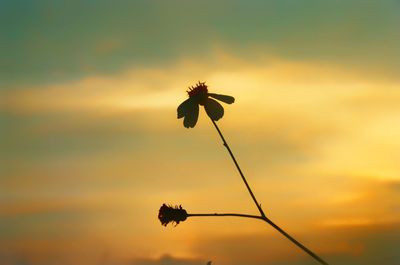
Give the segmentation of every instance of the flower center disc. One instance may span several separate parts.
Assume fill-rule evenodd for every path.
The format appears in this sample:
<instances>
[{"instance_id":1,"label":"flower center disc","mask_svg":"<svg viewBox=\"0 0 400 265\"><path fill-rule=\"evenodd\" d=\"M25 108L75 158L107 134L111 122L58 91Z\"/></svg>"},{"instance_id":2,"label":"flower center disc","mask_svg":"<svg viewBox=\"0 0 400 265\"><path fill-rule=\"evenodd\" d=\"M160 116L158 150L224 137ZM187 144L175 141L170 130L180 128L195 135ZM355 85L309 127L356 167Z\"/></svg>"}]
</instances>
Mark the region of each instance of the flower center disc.
<instances>
[{"instance_id":1,"label":"flower center disc","mask_svg":"<svg viewBox=\"0 0 400 265\"><path fill-rule=\"evenodd\" d=\"M188 94L190 98L194 98L197 102L198 104L203 105L208 97L208 92L207 85L205 85L205 82L200 82L194 87L189 87L189 91L187 91Z\"/></svg>"}]
</instances>

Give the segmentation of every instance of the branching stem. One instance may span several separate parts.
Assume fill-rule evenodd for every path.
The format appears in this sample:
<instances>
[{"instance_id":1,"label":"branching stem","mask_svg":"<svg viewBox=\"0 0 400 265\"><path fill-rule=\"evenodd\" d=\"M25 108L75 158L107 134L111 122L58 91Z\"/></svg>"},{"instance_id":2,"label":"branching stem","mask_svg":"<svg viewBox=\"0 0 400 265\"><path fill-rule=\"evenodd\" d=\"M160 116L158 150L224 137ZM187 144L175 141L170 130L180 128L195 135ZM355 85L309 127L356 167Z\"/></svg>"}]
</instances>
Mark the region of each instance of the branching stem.
<instances>
[{"instance_id":1,"label":"branching stem","mask_svg":"<svg viewBox=\"0 0 400 265\"><path fill-rule=\"evenodd\" d=\"M230 148L224 137L219 128L215 122L215 121L211 119L211 120L220 136L223 142L224 147L225 146L229 153L240 175L243 181L247 188L247 189L251 196L259 211L261 215L261 216L265 217L265 215L262 209L260 204L258 203L256 198L251 189L245 177Z\"/></svg>"},{"instance_id":2,"label":"branching stem","mask_svg":"<svg viewBox=\"0 0 400 265\"><path fill-rule=\"evenodd\" d=\"M232 152L229 146L219 128L214 120L210 118L222 140L224 145L229 153L243 181L247 189L251 196L259 211L261 216L248 215L244 214L216 214L218 213L212 214L190 214L187 216L232 216L248 218L252 218L259 219L263 220L269 224L296 245L312 257L321 264L325 265L329 265L329 264L309 249L295 239L268 218L266 216L250 187L243 173Z\"/></svg>"}]
</instances>

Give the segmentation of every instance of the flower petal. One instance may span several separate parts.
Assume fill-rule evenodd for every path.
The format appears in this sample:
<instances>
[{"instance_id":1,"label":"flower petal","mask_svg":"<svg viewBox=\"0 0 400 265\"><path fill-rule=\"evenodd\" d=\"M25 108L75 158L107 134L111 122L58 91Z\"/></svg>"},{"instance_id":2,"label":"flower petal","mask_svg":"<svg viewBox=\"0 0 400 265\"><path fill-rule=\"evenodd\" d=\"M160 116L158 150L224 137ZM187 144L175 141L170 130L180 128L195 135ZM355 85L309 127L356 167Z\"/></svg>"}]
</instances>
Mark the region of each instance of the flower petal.
<instances>
[{"instance_id":1,"label":"flower petal","mask_svg":"<svg viewBox=\"0 0 400 265\"><path fill-rule=\"evenodd\" d=\"M190 103L190 107L187 108L187 112L185 114L183 123L186 128L192 128L196 125L198 118L199 112L199 108L198 104L193 101L189 101Z\"/></svg>"},{"instance_id":2,"label":"flower petal","mask_svg":"<svg viewBox=\"0 0 400 265\"><path fill-rule=\"evenodd\" d=\"M179 119L185 116L188 112L192 106L193 103L191 99L189 98L183 102L178 106L177 111L177 118Z\"/></svg>"},{"instance_id":3,"label":"flower petal","mask_svg":"<svg viewBox=\"0 0 400 265\"><path fill-rule=\"evenodd\" d=\"M224 113L224 110L222 106L216 101L210 98L209 97L206 101L206 102L204 105L206 112L211 119L216 121L223 117Z\"/></svg>"},{"instance_id":4,"label":"flower petal","mask_svg":"<svg viewBox=\"0 0 400 265\"><path fill-rule=\"evenodd\" d=\"M228 104L230 104L234 103L235 99L235 98L231 96L218 94L212 93L208 93L208 97L209 96L216 99Z\"/></svg>"}]
</instances>

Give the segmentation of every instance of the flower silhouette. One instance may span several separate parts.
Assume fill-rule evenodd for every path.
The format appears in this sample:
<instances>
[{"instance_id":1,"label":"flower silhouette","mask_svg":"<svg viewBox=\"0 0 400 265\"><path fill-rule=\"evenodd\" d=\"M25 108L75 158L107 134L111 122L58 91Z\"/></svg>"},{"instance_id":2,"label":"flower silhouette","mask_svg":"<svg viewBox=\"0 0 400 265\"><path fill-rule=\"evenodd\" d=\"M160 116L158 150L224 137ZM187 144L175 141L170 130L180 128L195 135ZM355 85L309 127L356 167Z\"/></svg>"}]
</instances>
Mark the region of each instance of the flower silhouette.
<instances>
[{"instance_id":1,"label":"flower silhouette","mask_svg":"<svg viewBox=\"0 0 400 265\"><path fill-rule=\"evenodd\" d=\"M186 220L188 215L185 209L183 209L181 205L179 207L177 206L174 207L164 204L160 207L158 217L162 225L167 226L167 224L171 222L175 222L177 226L178 223L179 225L179 222L184 221Z\"/></svg>"},{"instance_id":2,"label":"flower silhouette","mask_svg":"<svg viewBox=\"0 0 400 265\"><path fill-rule=\"evenodd\" d=\"M198 119L199 111L199 105L204 106L207 114L212 120L216 121L223 117L224 113L224 109L214 98L227 104L231 104L236 100L231 96L212 93L208 93L207 85L203 82L199 82L195 86L189 87L189 91L187 91L189 98L179 105L177 109L177 114L178 119L183 117L184 119L183 123L186 128L193 128L196 124Z\"/></svg>"}]
</instances>

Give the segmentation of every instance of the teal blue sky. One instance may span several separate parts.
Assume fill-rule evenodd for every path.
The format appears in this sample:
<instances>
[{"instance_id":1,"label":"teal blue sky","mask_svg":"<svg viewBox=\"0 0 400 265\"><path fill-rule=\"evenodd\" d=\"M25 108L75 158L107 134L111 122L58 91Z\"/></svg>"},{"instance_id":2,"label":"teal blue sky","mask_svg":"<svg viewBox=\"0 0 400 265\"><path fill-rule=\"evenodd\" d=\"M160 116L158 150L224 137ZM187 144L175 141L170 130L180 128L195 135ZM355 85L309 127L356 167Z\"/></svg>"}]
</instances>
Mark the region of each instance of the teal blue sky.
<instances>
[{"instance_id":1,"label":"teal blue sky","mask_svg":"<svg viewBox=\"0 0 400 265\"><path fill-rule=\"evenodd\" d=\"M130 68L161 64L168 65L181 58L196 56L203 58L212 57L212 49L217 46L246 58L255 58L264 53L273 53L284 58L303 60L317 60L322 62L351 65L394 77L399 75L400 50L400 34L398 28L400 21L400 2L395 0L373 1L346 1L336 0L327 2L311 0L301 1L286 0L276 1L228 1L142 1L87 1L12 1L2 0L0 4L0 78L3 89L11 86L36 83L75 80L90 74L111 74Z\"/></svg>"}]
</instances>

